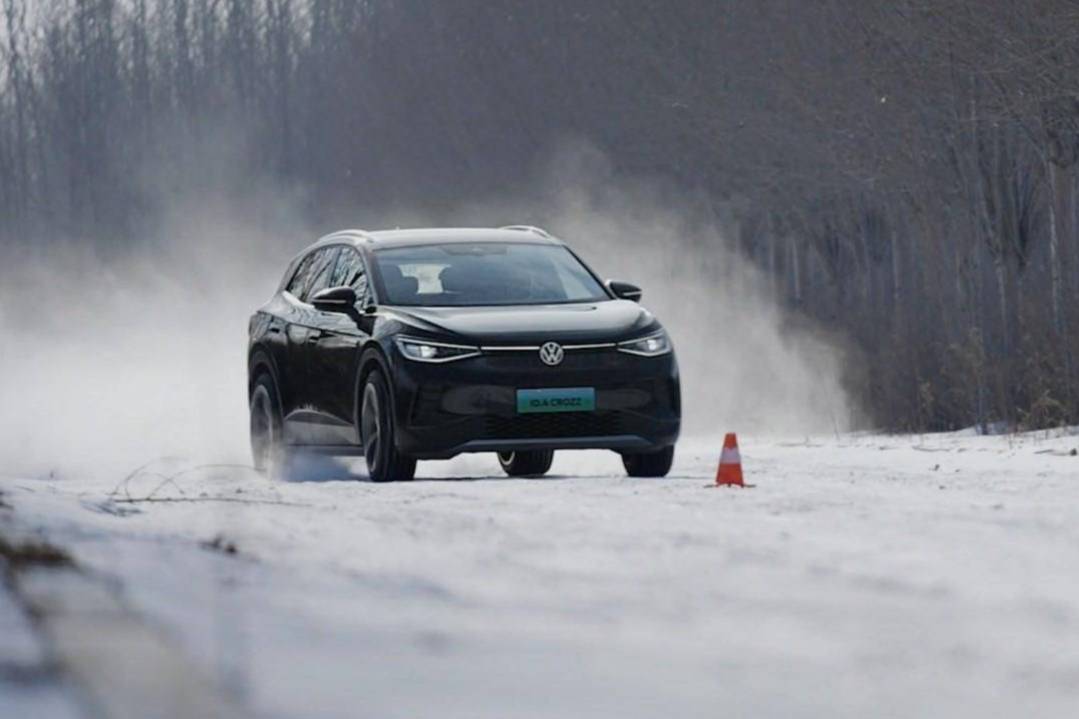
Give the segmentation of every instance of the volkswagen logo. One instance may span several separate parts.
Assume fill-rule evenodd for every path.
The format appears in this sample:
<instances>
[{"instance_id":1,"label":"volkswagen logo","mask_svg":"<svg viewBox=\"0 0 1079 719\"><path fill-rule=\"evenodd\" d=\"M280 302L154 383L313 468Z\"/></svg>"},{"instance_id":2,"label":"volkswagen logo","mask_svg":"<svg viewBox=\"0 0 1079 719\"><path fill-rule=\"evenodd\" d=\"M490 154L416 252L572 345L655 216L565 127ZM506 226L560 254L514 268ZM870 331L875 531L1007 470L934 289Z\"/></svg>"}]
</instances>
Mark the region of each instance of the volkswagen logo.
<instances>
[{"instance_id":1,"label":"volkswagen logo","mask_svg":"<svg viewBox=\"0 0 1079 719\"><path fill-rule=\"evenodd\" d=\"M564 360L564 350L557 342L548 342L540 346L539 355L542 362L549 366L557 366Z\"/></svg>"}]
</instances>

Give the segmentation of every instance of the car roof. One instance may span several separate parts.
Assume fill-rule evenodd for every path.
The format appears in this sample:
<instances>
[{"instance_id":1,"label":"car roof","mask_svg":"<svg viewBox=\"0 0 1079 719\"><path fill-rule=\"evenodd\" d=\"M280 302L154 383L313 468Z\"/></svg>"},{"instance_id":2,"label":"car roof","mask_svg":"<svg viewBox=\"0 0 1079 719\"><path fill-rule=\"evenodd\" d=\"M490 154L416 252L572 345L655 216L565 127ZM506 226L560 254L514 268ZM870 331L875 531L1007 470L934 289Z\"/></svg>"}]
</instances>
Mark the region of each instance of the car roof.
<instances>
[{"instance_id":1,"label":"car roof","mask_svg":"<svg viewBox=\"0 0 1079 719\"><path fill-rule=\"evenodd\" d=\"M403 247L429 244L485 242L562 245L561 241L538 227L520 225L498 228L424 228L371 231L359 230L345 230L326 235L305 250L301 255L320 246L332 244L348 244L373 248Z\"/></svg>"}]
</instances>

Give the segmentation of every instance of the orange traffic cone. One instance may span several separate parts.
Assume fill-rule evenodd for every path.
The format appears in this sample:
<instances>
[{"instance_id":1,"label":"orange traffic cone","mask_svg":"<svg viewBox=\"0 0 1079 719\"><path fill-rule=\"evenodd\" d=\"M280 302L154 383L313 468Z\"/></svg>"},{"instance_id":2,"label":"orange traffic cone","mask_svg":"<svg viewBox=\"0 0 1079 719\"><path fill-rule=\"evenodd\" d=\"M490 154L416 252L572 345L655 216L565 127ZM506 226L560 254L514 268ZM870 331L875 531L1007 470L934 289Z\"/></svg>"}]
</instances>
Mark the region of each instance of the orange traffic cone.
<instances>
[{"instance_id":1,"label":"orange traffic cone","mask_svg":"<svg viewBox=\"0 0 1079 719\"><path fill-rule=\"evenodd\" d=\"M725 438L722 452L716 476L716 486L723 486L752 487L744 483L740 454L735 433L728 433Z\"/></svg>"}]
</instances>

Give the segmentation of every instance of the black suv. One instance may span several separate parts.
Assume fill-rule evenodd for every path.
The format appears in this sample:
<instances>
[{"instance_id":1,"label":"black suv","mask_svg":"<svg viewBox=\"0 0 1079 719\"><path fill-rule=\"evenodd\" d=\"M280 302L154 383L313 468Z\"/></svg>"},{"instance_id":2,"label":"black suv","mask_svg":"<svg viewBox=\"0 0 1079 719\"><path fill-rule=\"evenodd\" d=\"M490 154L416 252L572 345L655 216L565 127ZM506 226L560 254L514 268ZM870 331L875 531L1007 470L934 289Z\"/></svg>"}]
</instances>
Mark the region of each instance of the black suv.
<instances>
[{"instance_id":1,"label":"black suv","mask_svg":"<svg viewBox=\"0 0 1079 719\"><path fill-rule=\"evenodd\" d=\"M251 440L256 468L265 471L286 466L289 455L297 451L365 456L370 477L376 481L411 479L418 459L448 458L463 452L495 451L503 468L510 476L538 476L550 469L554 450L603 448L619 452L630 476L664 476L669 471L680 426L679 374L670 339L653 315L637 304L642 291L626 282L602 281L563 243L539 228L516 226L499 229L432 229L371 232L343 231L320 239L292 260L276 293L250 320L248 357Z\"/></svg>"}]
</instances>

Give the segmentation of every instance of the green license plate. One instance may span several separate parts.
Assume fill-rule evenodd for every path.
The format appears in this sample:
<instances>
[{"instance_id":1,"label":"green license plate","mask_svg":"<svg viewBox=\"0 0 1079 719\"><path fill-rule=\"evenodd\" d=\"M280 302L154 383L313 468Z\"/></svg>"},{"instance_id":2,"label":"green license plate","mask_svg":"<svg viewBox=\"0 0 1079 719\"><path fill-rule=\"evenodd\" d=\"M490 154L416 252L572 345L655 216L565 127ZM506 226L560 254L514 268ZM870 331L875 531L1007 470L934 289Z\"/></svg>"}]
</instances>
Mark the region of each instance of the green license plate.
<instances>
[{"instance_id":1,"label":"green license plate","mask_svg":"<svg viewBox=\"0 0 1079 719\"><path fill-rule=\"evenodd\" d=\"M595 410L595 388L561 388L559 389L523 389L517 390L517 412L521 414L536 413L586 412Z\"/></svg>"}]
</instances>

